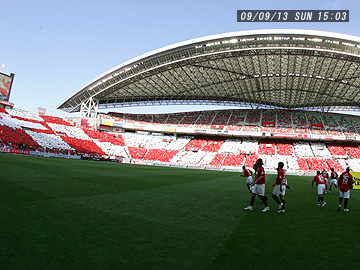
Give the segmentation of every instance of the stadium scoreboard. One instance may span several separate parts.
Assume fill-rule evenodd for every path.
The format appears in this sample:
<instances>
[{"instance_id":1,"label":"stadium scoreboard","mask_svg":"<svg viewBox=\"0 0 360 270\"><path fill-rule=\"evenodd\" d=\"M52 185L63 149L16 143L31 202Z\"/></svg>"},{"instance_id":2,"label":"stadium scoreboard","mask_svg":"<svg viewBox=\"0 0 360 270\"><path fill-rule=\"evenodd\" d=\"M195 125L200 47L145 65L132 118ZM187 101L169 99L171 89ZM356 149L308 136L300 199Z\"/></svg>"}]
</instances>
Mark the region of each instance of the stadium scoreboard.
<instances>
[{"instance_id":1,"label":"stadium scoreboard","mask_svg":"<svg viewBox=\"0 0 360 270\"><path fill-rule=\"evenodd\" d=\"M9 75L2 73L0 73L0 100L3 101L8 102L9 100L11 90L13 82L14 76L13 72Z\"/></svg>"}]
</instances>

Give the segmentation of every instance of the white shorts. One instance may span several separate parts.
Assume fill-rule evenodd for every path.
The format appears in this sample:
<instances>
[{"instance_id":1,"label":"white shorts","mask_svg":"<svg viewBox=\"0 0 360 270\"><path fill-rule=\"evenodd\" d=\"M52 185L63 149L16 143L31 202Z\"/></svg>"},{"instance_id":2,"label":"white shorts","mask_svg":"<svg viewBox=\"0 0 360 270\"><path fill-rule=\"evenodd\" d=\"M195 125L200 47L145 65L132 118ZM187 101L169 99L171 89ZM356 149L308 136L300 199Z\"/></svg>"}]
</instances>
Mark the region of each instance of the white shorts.
<instances>
[{"instance_id":1,"label":"white shorts","mask_svg":"<svg viewBox=\"0 0 360 270\"><path fill-rule=\"evenodd\" d=\"M331 185L333 185L337 186L337 180L335 179L331 179L330 184Z\"/></svg>"},{"instance_id":2,"label":"white shorts","mask_svg":"<svg viewBox=\"0 0 360 270\"><path fill-rule=\"evenodd\" d=\"M256 185L252 186L252 190L251 188L252 193L254 193L258 195L264 196L265 194L265 184L254 184Z\"/></svg>"},{"instance_id":3,"label":"white shorts","mask_svg":"<svg viewBox=\"0 0 360 270\"><path fill-rule=\"evenodd\" d=\"M324 193L325 189L325 184L319 184L317 187L318 191L318 195L322 195Z\"/></svg>"},{"instance_id":4,"label":"white shorts","mask_svg":"<svg viewBox=\"0 0 360 270\"><path fill-rule=\"evenodd\" d=\"M350 190L349 190L345 192L341 192L340 190L340 196L341 198L345 198L349 199L350 197Z\"/></svg>"},{"instance_id":5,"label":"white shorts","mask_svg":"<svg viewBox=\"0 0 360 270\"><path fill-rule=\"evenodd\" d=\"M246 184L251 184L253 181L252 176L248 176L246 179Z\"/></svg>"},{"instance_id":6,"label":"white shorts","mask_svg":"<svg viewBox=\"0 0 360 270\"><path fill-rule=\"evenodd\" d=\"M278 196L280 195L285 196L286 186L283 185L282 187L282 191L280 191L280 185L275 185L273 192L274 195Z\"/></svg>"}]
</instances>

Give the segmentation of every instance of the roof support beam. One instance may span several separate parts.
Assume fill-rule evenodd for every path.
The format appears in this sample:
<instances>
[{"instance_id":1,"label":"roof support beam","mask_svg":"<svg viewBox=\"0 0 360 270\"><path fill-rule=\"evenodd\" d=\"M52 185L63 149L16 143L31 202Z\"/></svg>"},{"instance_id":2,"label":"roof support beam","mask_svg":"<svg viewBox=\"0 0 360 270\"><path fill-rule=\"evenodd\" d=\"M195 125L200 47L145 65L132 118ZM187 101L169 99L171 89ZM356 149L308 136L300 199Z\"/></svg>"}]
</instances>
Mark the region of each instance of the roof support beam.
<instances>
[{"instance_id":1,"label":"roof support beam","mask_svg":"<svg viewBox=\"0 0 360 270\"><path fill-rule=\"evenodd\" d=\"M99 101L98 100L94 100L92 96L88 99L81 103L81 107L80 112L81 117L90 118L96 119L97 117L98 109L99 105Z\"/></svg>"}]
</instances>

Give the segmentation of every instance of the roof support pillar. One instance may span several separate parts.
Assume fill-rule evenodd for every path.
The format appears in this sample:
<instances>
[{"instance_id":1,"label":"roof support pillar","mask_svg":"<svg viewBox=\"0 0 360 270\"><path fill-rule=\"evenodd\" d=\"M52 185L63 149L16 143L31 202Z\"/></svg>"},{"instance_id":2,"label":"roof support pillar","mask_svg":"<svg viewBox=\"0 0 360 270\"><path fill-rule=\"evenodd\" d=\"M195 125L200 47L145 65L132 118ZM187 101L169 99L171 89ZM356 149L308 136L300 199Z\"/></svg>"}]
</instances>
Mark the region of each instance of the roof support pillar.
<instances>
[{"instance_id":1,"label":"roof support pillar","mask_svg":"<svg viewBox=\"0 0 360 270\"><path fill-rule=\"evenodd\" d=\"M93 99L93 97L90 97L89 99L81 103L81 107L80 112L81 117L92 118L96 119L98 110L99 102L98 100Z\"/></svg>"}]
</instances>

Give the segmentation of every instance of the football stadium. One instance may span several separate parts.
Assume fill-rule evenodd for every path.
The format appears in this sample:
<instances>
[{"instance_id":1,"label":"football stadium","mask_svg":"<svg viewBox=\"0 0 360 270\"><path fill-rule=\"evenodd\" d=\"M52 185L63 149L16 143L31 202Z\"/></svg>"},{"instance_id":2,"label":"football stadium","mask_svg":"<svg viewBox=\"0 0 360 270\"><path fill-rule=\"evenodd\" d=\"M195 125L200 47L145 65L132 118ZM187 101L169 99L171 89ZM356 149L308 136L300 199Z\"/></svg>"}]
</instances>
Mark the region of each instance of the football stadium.
<instances>
[{"instance_id":1,"label":"football stadium","mask_svg":"<svg viewBox=\"0 0 360 270\"><path fill-rule=\"evenodd\" d=\"M291 264L293 269L356 269L358 252L357 229L360 219L359 193L360 151L360 91L360 37L323 31L282 29L278 30L256 30L226 33L189 40L155 50L116 66L87 83L59 105L58 109L69 113L70 117L62 118L47 115L41 110L32 112L17 108L9 100L14 74L1 74L0 129L1 190L2 240L1 265L3 269L53 269L61 266L65 269L245 269L287 267ZM287 213L279 215L276 203L269 198L270 211L262 214L258 198L252 211L243 211L251 199L242 176L243 166L251 169L258 158L263 159L266 176L266 194L270 197L279 162L283 162L291 190L286 191ZM339 174L350 168L355 180L349 203L350 213L338 210L339 188L333 188L332 193L324 194L327 205L323 208L316 206L317 192L310 186L317 171L334 169ZM151 114L119 113L117 109L126 107L193 105L193 111ZM219 105L225 109L197 110L197 105ZM81 117L71 117L76 111Z\"/></svg>"}]
</instances>

